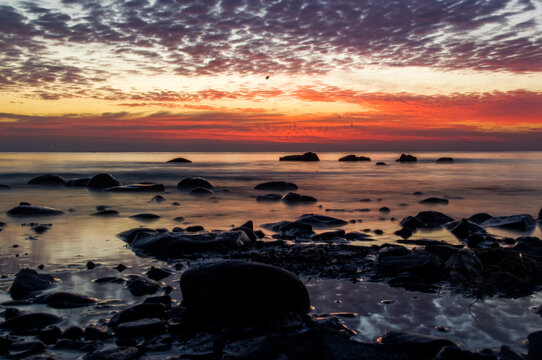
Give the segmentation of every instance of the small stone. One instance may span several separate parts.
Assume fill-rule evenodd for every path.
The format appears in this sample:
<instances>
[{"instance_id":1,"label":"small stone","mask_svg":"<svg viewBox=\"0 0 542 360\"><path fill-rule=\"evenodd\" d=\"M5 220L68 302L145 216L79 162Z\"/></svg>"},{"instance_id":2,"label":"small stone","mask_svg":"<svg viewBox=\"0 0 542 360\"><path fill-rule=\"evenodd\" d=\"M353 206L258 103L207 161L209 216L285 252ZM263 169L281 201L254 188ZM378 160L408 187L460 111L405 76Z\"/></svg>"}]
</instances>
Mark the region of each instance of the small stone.
<instances>
[{"instance_id":1,"label":"small stone","mask_svg":"<svg viewBox=\"0 0 542 360\"><path fill-rule=\"evenodd\" d=\"M96 266L96 264L94 262L90 261L88 261L86 265L86 268L89 270L91 270L95 268Z\"/></svg>"},{"instance_id":2,"label":"small stone","mask_svg":"<svg viewBox=\"0 0 542 360\"><path fill-rule=\"evenodd\" d=\"M126 267L124 264L120 264L115 267L115 268L117 271L122 272L127 269L127 265Z\"/></svg>"}]
</instances>

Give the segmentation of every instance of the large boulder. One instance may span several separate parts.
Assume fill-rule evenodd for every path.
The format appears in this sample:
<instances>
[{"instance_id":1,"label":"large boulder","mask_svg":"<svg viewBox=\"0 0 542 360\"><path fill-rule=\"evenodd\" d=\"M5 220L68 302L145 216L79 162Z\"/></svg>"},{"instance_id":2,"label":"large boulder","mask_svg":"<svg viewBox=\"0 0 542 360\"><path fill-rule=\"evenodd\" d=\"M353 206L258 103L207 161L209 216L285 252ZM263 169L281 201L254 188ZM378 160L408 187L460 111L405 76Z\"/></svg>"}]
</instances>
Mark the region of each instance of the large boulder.
<instances>
[{"instance_id":1,"label":"large boulder","mask_svg":"<svg viewBox=\"0 0 542 360\"><path fill-rule=\"evenodd\" d=\"M27 205L20 205L11 209L6 212L8 215L16 217L37 216L51 216L64 214L63 211L48 207L37 206Z\"/></svg>"},{"instance_id":2,"label":"large boulder","mask_svg":"<svg viewBox=\"0 0 542 360\"><path fill-rule=\"evenodd\" d=\"M491 218L483 222L481 225L487 227L495 227L509 230L513 230L523 232L529 232L534 230L536 223L532 216L528 214L521 214L517 215L496 217Z\"/></svg>"},{"instance_id":3,"label":"large boulder","mask_svg":"<svg viewBox=\"0 0 542 360\"><path fill-rule=\"evenodd\" d=\"M339 158L338 162L339 161L345 162L360 161L368 162L372 160L368 157L362 156L358 156L351 154L353 155L349 155Z\"/></svg>"},{"instance_id":4,"label":"large boulder","mask_svg":"<svg viewBox=\"0 0 542 360\"><path fill-rule=\"evenodd\" d=\"M9 290L11 297L16 300L25 299L35 294L36 292L44 290L54 286L55 280L53 276L48 274L39 274L34 270L26 268L19 271Z\"/></svg>"},{"instance_id":5,"label":"large boulder","mask_svg":"<svg viewBox=\"0 0 542 360\"><path fill-rule=\"evenodd\" d=\"M288 182L282 181L273 181L269 182L261 183L255 186L254 189L259 190L266 190L285 191L296 190L299 188L296 184Z\"/></svg>"},{"instance_id":6,"label":"large boulder","mask_svg":"<svg viewBox=\"0 0 542 360\"><path fill-rule=\"evenodd\" d=\"M182 190L191 190L195 188L213 189L214 187L209 180L206 179L201 177L186 177L181 180L177 185L177 189Z\"/></svg>"},{"instance_id":7,"label":"large boulder","mask_svg":"<svg viewBox=\"0 0 542 360\"><path fill-rule=\"evenodd\" d=\"M396 159L396 162L417 162L417 158L415 156L406 154L401 154L400 158Z\"/></svg>"},{"instance_id":8,"label":"large boulder","mask_svg":"<svg viewBox=\"0 0 542 360\"><path fill-rule=\"evenodd\" d=\"M117 192L164 192L165 188L163 184L145 183L140 183L136 184L132 184L112 187L104 189L106 191Z\"/></svg>"},{"instance_id":9,"label":"large boulder","mask_svg":"<svg viewBox=\"0 0 542 360\"><path fill-rule=\"evenodd\" d=\"M187 270L181 277L180 284L183 299L182 304L187 310L189 319L200 324L208 323L237 324L260 324L291 314L304 315L310 310L310 304L309 295L302 281L295 275L281 268L261 263L240 261L226 261L218 263L209 264L196 268Z\"/></svg>"},{"instance_id":10,"label":"large boulder","mask_svg":"<svg viewBox=\"0 0 542 360\"><path fill-rule=\"evenodd\" d=\"M104 189L123 185L119 181L110 174L106 173L99 173L101 174L94 175L89 181L87 185L88 188L93 189Z\"/></svg>"},{"instance_id":11,"label":"large boulder","mask_svg":"<svg viewBox=\"0 0 542 360\"><path fill-rule=\"evenodd\" d=\"M33 178L28 181L27 184L32 185L58 186L60 186L64 185L66 181L61 177L56 175L50 174L45 174Z\"/></svg>"},{"instance_id":12,"label":"large boulder","mask_svg":"<svg viewBox=\"0 0 542 360\"><path fill-rule=\"evenodd\" d=\"M301 155L289 155L281 157L280 157L279 161L306 161L310 162L314 161L318 161L320 160L316 153L311 152L307 152Z\"/></svg>"}]
</instances>

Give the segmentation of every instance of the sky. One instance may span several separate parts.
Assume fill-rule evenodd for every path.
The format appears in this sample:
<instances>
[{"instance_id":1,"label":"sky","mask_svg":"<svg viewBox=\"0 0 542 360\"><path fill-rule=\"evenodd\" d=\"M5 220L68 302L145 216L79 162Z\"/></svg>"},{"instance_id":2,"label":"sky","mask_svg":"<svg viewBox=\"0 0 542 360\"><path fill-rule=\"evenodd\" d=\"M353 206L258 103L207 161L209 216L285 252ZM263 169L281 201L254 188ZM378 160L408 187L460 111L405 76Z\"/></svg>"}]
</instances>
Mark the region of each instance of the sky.
<instances>
[{"instance_id":1,"label":"sky","mask_svg":"<svg viewBox=\"0 0 542 360\"><path fill-rule=\"evenodd\" d=\"M542 0L101 0L0 1L0 151L341 151L542 150Z\"/></svg>"}]
</instances>

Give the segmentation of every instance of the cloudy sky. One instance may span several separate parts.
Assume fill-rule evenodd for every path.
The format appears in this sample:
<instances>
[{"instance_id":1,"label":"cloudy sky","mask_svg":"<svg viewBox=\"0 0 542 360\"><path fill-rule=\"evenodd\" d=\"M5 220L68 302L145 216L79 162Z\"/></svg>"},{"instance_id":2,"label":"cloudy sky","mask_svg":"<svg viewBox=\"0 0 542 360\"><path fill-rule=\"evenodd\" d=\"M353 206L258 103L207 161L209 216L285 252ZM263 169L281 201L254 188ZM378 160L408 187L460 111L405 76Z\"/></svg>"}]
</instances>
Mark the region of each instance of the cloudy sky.
<instances>
[{"instance_id":1,"label":"cloudy sky","mask_svg":"<svg viewBox=\"0 0 542 360\"><path fill-rule=\"evenodd\" d=\"M0 7L0 151L105 151L366 150L542 150L542 0L129 0L45 0L39 1L2 0Z\"/></svg>"}]
</instances>

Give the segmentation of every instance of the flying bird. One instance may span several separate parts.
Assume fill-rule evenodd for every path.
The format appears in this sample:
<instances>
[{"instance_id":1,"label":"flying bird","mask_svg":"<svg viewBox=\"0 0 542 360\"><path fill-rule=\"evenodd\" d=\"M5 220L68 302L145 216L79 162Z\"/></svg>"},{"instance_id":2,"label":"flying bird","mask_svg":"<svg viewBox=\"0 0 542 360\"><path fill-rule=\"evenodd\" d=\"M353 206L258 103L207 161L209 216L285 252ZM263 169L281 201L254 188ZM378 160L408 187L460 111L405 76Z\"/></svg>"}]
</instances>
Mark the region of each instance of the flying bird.
<instances>
[{"instance_id":1,"label":"flying bird","mask_svg":"<svg viewBox=\"0 0 542 360\"><path fill-rule=\"evenodd\" d=\"M268 74L266 77L266 80L268 80L270 76Z\"/></svg>"}]
</instances>

